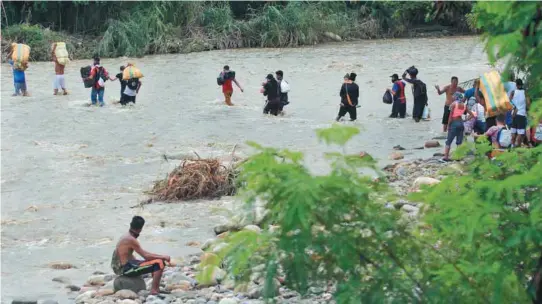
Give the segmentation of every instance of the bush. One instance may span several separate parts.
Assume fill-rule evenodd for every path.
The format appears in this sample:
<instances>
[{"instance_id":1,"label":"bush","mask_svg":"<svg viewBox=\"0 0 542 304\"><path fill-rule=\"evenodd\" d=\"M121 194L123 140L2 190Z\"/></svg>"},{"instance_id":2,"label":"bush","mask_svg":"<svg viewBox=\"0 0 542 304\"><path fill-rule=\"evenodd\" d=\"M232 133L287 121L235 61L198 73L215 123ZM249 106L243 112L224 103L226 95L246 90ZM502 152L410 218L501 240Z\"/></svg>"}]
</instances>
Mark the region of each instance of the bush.
<instances>
[{"instance_id":1,"label":"bush","mask_svg":"<svg viewBox=\"0 0 542 304\"><path fill-rule=\"evenodd\" d=\"M2 31L3 37L8 46L12 43L23 43L28 45L31 47L30 58L31 61L47 61L51 60L51 51L52 43L57 42L65 42L68 51L72 58L90 58L95 50L91 47L84 46L82 41L63 33L56 32L38 25L21 24L7 27ZM87 44L91 45L92 41ZM3 50L5 53L6 49Z\"/></svg>"}]
</instances>

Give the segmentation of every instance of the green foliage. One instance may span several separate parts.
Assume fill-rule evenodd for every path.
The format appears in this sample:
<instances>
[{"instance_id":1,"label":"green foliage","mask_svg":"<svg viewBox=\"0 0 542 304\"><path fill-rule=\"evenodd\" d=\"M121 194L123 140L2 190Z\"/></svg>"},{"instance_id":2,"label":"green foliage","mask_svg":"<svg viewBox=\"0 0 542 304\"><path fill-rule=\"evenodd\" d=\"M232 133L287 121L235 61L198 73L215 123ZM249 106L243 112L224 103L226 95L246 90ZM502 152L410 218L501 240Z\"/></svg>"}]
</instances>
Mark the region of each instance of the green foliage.
<instances>
[{"instance_id":1,"label":"green foliage","mask_svg":"<svg viewBox=\"0 0 542 304\"><path fill-rule=\"evenodd\" d=\"M11 1L3 4L2 27L5 30L19 23L38 24L53 31L70 33L78 37L78 47L82 45L87 48L85 55L98 53L104 56L139 56L147 54L184 52L245 47L292 47L319 43L330 39L326 32L335 34L346 40L361 38L368 39L373 38L403 36L407 34L412 26L428 24L424 17L432 11L432 2L363 1L358 3L293 1L289 2L194 2L154 1L131 2L127 1L106 2L100 1L47 2ZM463 10L454 9L452 14L446 14L431 23L463 18ZM48 54L39 54L38 57L48 57Z\"/></svg>"}]
</instances>

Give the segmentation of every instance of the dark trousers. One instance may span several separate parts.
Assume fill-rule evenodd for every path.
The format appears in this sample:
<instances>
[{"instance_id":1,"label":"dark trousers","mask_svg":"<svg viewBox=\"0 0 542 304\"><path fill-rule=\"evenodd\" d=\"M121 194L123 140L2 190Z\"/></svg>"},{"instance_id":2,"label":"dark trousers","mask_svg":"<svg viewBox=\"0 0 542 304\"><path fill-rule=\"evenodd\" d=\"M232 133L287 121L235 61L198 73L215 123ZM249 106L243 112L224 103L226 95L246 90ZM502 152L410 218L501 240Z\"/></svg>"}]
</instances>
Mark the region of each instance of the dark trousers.
<instances>
[{"instance_id":1,"label":"dark trousers","mask_svg":"<svg viewBox=\"0 0 542 304\"><path fill-rule=\"evenodd\" d=\"M281 102L279 98L275 98L275 99L267 101L263 111L264 114L270 114L276 116L278 115L280 110L281 110Z\"/></svg>"},{"instance_id":2,"label":"dark trousers","mask_svg":"<svg viewBox=\"0 0 542 304\"><path fill-rule=\"evenodd\" d=\"M392 110L391 117L395 118L399 117L401 118L405 118L406 112L406 102L402 103L401 102L399 99L395 99L397 100L394 100L392 106Z\"/></svg>"},{"instance_id":3,"label":"dark trousers","mask_svg":"<svg viewBox=\"0 0 542 304\"><path fill-rule=\"evenodd\" d=\"M357 110L355 105L353 106L345 105L341 105L339 111L338 115L337 120L345 116L347 112L349 114L351 120L356 120L357 118Z\"/></svg>"},{"instance_id":4,"label":"dark trousers","mask_svg":"<svg viewBox=\"0 0 542 304\"><path fill-rule=\"evenodd\" d=\"M422 99L420 100L416 100L415 98L414 102L413 113L412 115L414 119L418 121L421 120L423 115L424 109L426 105L426 101Z\"/></svg>"},{"instance_id":5,"label":"dark trousers","mask_svg":"<svg viewBox=\"0 0 542 304\"><path fill-rule=\"evenodd\" d=\"M485 132L487 132L487 130L493 126L496 126L496 116L492 117L490 117L486 118Z\"/></svg>"}]
</instances>

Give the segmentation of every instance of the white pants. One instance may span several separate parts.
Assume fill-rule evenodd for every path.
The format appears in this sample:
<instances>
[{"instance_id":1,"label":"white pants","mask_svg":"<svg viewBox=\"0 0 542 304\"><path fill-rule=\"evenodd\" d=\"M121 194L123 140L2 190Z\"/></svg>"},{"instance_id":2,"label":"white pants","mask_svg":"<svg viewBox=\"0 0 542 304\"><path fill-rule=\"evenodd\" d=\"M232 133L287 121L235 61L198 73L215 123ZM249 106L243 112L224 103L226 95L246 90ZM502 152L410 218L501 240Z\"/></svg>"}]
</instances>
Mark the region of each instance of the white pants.
<instances>
[{"instance_id":1,"label":"white pants","mask_svg":"<svg viewBox=\"0 0 542 304\"><path fill-rule=\"evenodd\" d=\"M57 90L64 90L65 88L65 80L64 75L56 75L54 82L54 89Z\"/></svg>"}]
</instances>

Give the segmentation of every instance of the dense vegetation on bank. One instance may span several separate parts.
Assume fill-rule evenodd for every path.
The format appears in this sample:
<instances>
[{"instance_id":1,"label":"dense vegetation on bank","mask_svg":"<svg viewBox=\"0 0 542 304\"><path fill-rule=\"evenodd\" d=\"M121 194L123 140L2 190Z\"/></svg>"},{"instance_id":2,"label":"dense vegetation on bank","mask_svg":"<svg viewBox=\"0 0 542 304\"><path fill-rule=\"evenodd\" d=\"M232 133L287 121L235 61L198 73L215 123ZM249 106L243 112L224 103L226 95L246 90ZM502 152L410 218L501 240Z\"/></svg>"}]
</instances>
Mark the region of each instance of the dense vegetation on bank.
<instances>
[{"instance_id":1,"label":"dense vegetation on bank","mask_svg":"<svg viewBox=\"0 0 542 304\"><path fill-rule=\"evenodd\" d=\"M367 1L325 2L298 2L276 1L261 2L241 1L207 2L150 2L32 1L10 2L4 1L2 5L2 41L4 50L10 42L26 43L32 47L31 56L33 60L49 60L49 45L55 41L66 41L73 58L88 58L96 54L106 57L129 56L164 53L179 53L219 49L249 47L291 47L314 44L340 37L342 40L416 36L437 29L445 33L470 33L469 14L472 9L472 2L446 2L435 5L435 1L417 2L381 2Z\"/></svg>"}]
</instances>

